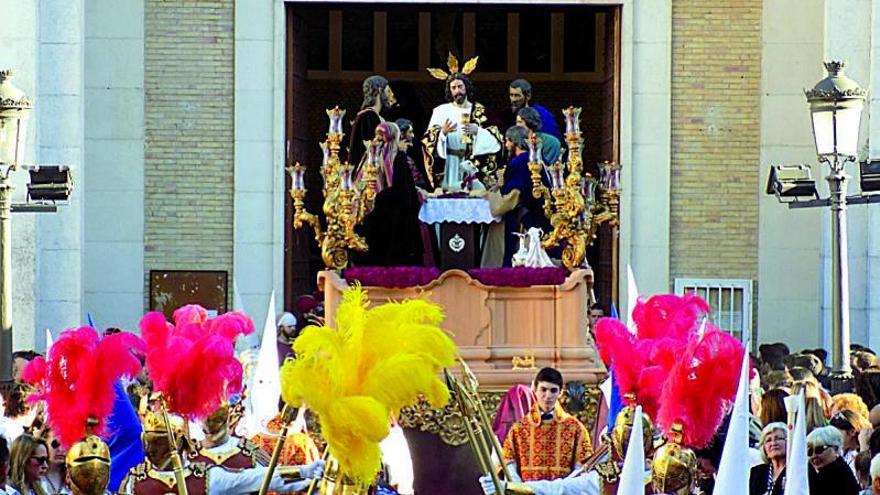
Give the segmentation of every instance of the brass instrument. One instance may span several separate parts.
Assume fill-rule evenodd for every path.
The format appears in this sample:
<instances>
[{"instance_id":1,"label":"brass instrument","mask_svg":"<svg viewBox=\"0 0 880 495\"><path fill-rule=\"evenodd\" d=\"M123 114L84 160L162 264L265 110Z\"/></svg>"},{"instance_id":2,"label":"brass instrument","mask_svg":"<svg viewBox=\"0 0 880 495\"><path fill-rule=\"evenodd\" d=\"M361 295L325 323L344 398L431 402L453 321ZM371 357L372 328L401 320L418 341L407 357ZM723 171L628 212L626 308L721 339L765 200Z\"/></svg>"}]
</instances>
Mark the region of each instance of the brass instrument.
<instances>
[{"instance_id":1,"label":"brass instrument","mask_svg":"<svg viewBox=\"0 0 880 495\"><path fill-rule=\"evenodd\" d=\"M305 167L298 163L287 168L292 184L289 193L294 201L294 212L293 219L294 229L302 228L303 224L309 224L314 231L316 240L321 247L322 258L327 268L344 269L348 264L348 250L366 251L368 247L365 240L354 231L355 226L372 210L376 195L375 185L379 168L378 144L374 141L365 141L366 152L360 180L353 176L354 164L341 161L339 154L343 137L342 120L346 112L338 107L326 111L330 121L326 139L321 145L323 153L323 162L320 172L324 182L323 191L324 198L323 211L327 226L323 226L318 216L305 210L304 199L307 191L305 185Z\"/></svg>"},{"instance_id":2,"label":"brass instrument","mask_svg":"<svg viewBox=\"0 0 880 495\"><path fill-rule=\"evenodd\" d=\"M480 470L483 474L491 476L497 493L501 495L505 493L503 482L507 482L507 493L528 494L534 494L534 491L522 484L511 483L512 477L508 467L503 459L502 448L491 427L491 422L480 399L478 390L479 383L469 366L459 357L462 370L462 380L458 379L447 370L444 370L447 383L455 398L461 414L469 442L479 465ZM493 452L501 462L500 472L494 468Z\"/></svg>"},{"instance_id":3,"label":"brass instrument","mask_svg":"<svg viewBox=\"0 0 880 495\"><path fill-rule=\"evenodd\" d=\"M563 244L562 262L568 269L575 270L585 261L587 247L591 245L601 224L606 223L616 228L619 223L619 165L608 161L599 164L600 178L598 182L588 174L584 174L581 155L583 140L579 127L581 108L569 107L563 110L566 125L565 140L568 146L568 166L560 161L553 164L544 164L541 152L541 140L533 132L528 139L529 166L532 182L532 194L537 199L543 199L544 212L553 228L541 243L545 249ZM541 176L542 169L549 175L550 184L549 188L542 183Z\"/></svg>"}]
</instances>

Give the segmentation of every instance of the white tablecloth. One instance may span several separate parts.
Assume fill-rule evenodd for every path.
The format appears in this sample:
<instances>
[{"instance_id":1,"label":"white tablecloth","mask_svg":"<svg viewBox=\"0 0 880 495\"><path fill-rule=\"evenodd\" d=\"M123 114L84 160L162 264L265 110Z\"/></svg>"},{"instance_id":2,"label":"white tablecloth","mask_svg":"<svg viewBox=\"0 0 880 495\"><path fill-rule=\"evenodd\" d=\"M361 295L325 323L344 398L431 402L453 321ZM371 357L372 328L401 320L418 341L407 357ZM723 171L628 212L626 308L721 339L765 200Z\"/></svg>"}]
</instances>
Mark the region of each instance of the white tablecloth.
<instances>
[{"instance_id":1,"label":"white tablecloth","mask_svg":"<svg viewBox=\"0 0 880 495\"><path fill-rule=\"evenodd\" d=\"M501 217L496 217L491 214L489 200L482 198L428 198L421 208L419 214L420 221L430 224L446 222L451 223L482 223L487 224L501 221Z\"/></svg>"}]
</instances>

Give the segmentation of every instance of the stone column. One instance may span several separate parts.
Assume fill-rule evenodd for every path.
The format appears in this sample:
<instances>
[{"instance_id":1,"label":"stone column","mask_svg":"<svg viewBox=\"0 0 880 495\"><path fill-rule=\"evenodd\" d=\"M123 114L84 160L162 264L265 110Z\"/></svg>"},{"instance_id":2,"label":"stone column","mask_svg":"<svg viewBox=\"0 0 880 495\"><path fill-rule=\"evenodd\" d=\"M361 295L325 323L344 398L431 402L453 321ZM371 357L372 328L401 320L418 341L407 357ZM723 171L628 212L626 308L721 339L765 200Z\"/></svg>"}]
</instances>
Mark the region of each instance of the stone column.
<instances>
[{"instance_id":1,"label":"stone column","mask_svg":"<svg viewBox=\"0 0 880 495\"><path fill-rule=\"evenodd\" d=\"M55 332L86 323L81 306L82 286L82 218L85 177L83 163L83 32L84 7L83 0L40 0L37 19L38 41L38 92L35 106L39 122L37 155L39 164L62 164L70 167L76 186L68 205L60 206L57 213L40 214L37 218L36 240L37 246L36 295L37 310L36 327L19 331L35 331L34 347L41 351L45 345L45 327Z\"/></svg>"},{"instance_id":2,"label":"stone column","mask_svg":"<svg viewBox=\"0 0 880 495\"><path fill-rule=\"evenodd\" d=\"M880 116L869 118L872 109L880 109L880 80L880 0L873 0L869 17L871 21L870 28L870 53L873 54L869 60L870 65L866 68L867 76L861 84L872 89L868 94L867 110L863 117L863 130L867 130L868 138L868 151L867 158L876 160L880 158ZM880 208L873 206L867 209L868 222L867 269L865 275L868 281L867 286L866 300L868 344L870 348L877 348L880 344Z\"/></svg>"}]
</instances>

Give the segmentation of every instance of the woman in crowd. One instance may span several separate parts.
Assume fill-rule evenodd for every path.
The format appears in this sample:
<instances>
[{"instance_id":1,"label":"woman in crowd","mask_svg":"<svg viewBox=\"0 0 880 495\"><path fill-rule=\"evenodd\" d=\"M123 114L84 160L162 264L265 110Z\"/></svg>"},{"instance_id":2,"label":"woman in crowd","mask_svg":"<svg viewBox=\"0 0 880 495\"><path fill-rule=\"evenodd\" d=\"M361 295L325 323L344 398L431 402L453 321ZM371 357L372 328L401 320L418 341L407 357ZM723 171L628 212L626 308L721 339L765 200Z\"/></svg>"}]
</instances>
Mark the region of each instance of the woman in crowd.
<instances>
[{"instance_id":1,"label":"woman in crowd","mask_svg":"<svg viewBox=\"0 0 880 495\"><path fill-rule=\"evenodd\" d=\"M792 395L798 395L803 389L805 396L806 430L808 433L817 428L822 427L827 425L827 420L825 410L823 406L822 397L818 386L813 383L808 381L798 382L794 385L794 389Z\"/></svg>"},{"instance_id":2,"label":"woman in crowd","mask_svg":"<svg viewBox=\"0 0 880 495\"><path fill-rule=\"evenodd\" d=\"M764 463L754 467L751 470L749 486L749 495L780 495L784 494L787 445L787 425L783 422L773 422L766 425L762 430L759 444L761 455Z\"/></svg>"},{"instance_id":3,"label":"woman in crowd","mask_svg":"<svg viewBox=\"0 0 880 495\"><path fill-rule=\"evenodd\" d=\"M857 413L867 420L869 417L869 411L866 404L864 402L859 396L853 393L841 393L833 396L832 399L832 408L830 412L832 416L842 410L847 409Z\"/></svg>"},{"instance_id":4,"label":"woman in crowd","mask_svg":"<svg viewBox=\"0 0 880 495\"><path fill-rule=\"evenodd\" d=\"M49 459L49 449L45 440L26 434L20 436L13 442L10 455L10 484L22 495L47 495L43 489L40 482L41 477L45 475L48 469Z\"/></svg>"},{"instance_id":5,"label":"woman in crowd","mask_svg":"<svg viewBox=\"0 0 880 495\"><path fill-rule=\"evenodd\" d=\"M842 438L841 454L848 466L852 469L855 475L855 458L860 451L870 449L867 443L872 429L870 423L863 417L857 413L850 410L845 409L836 413L830 421L830 425L838 429Z\"/></svg>"},{"instance_id":6,"label":"woman in crowd","mask_svg":"<svg viewBox=\"0 0 880 495\"><path fill-rule=\"evenodd\" d=\"M762 425L767 425L778 422L786 423L787 419L787 413L783 399L789 395L784 389L774 389L765 393L762 398L761 405L761 412L760 417Z\"/></svg>"},{"instance_id":7,"label":"woman in crowd","mask_svg":"<svg viewBox=\"0 0 880 495\"><path fill-rule=\"evenodd\" d=\"M50 429L46 435L46 442L49 447L49 453L50 457L47 471L45 475L41 477L41 486L48 495L67 494L73 493L65 486L66 478L66 466L65 461L67 450Z\"/></svg>"},{"instance_id":8,"label":"woman in crowd","mask_svg":"<svg viewBox=\"0 0 880 495\"><path fill-rule=\"evenodd\" d=\"M811 468L808 469L810 493L814 495L858 495L860 487L853 472L841 457L842 438L838 429L832 426L827 426L814 429L807 437L807 452Z\"/></svg>"}]
</instances>

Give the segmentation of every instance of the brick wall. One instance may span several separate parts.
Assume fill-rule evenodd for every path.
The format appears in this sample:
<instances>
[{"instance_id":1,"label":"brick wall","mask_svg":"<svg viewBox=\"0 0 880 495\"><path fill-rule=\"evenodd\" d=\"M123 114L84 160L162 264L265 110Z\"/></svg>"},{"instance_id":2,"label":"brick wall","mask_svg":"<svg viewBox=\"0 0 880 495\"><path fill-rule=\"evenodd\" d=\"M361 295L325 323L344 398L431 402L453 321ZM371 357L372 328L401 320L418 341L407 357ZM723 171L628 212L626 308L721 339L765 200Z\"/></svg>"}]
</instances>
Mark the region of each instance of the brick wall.
<instances>
[{"instance_id":1,"label":"brick wall","mask_svg":"<svg viewBox=\"0 0 880 495\"><path fill-rule=\"evenodd\" d=\"M145 40L144 54L145 120L145 204L144 249L145 281L151 269L226 270L230 275L230 298L233 260L233 139L234 0L144 0Z\"/></svg>"},{"instance_id":2,"label":"brick wall","mask_svg":"<svg viewBox=\"0 0 880 495\"><path fill-rule=\"evenodd\" d=\"M674 0L672 4L673 18L671 226L670 231L670 277L733 278L757 279L758 260L758 214L760 119L761 29L762 0Z\"/></svg>"}]
</instances>

